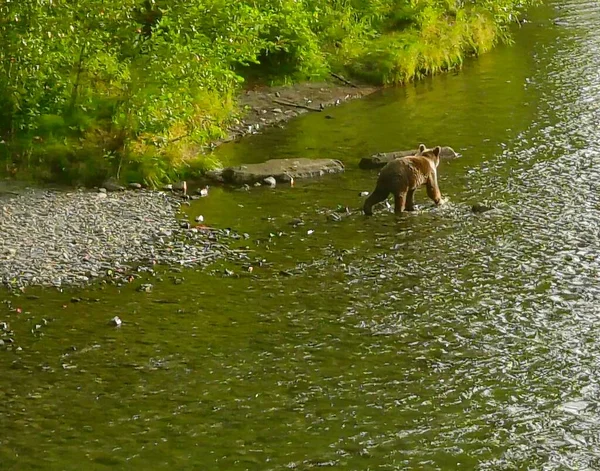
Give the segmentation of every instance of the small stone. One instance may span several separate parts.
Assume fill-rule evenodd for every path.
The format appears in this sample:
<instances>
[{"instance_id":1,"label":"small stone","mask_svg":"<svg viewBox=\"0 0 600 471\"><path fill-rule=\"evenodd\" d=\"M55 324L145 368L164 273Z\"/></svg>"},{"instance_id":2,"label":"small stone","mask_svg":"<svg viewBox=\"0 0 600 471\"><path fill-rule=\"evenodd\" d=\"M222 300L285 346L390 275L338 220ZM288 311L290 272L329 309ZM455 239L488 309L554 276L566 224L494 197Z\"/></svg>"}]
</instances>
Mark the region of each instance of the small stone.
<instances>
[{"instance_id":1,"label":"small stone","mask_svg":"<svg viewBox=\"0 0 600 471\"><path fill-rule=\"evenodd\" d=\"M304 225L304 221L300 218L296 218L289 222L291 223L288 224L295 226L299 226Z\"/></svg>"},{"instance_id":2,"label":"small stone","mask_svg":"<svg viewBox=\"0 0 600 471\"><path fill-rule=\"evenodd\" d=\"M101 188L98 188L98 193L106 194L107 193L107 189L103 187L99 187Z\"/></svg>"},{"instance_id":3,"label":"small stone","mask_svg":"<svg viewBox=\"0 0 600 471\"><path fill-rule=\"evenodd\" d=\"M123 324L122 323L121 319L117 316L116 316L111 319L110 324L111 325L115 327L119 327Z\"/></svg>"},{"instance_id":4,"label":"small stone","mask_svg":"<svg viewBox=\"0 0 600 471\"><path fill-rule=\"evenodd\" d=\"M133 182L128 184L128 187L133 190L138 190L142 188L142 185L139 183Z\"/></svg>"},{"instance_id":5,"label":"small stone","mask_svg":"<svg viewBox=\"0 0 600 471\"><path fill-rule=\"evenodd\" d=\"M5 331L5 332L9 330L9 325L5 322L0 322L0 330Z\"/></svg>"},{"instance_id":6,"label":"small stone","mask_svg":"<svg viewBox=\"0 0 600 471\"><path fill-rule=\"evenodd\" d=\"M198 215L195 219L196 222L200 223L204 221L204 217L202 215Z\"/></svg>"},{"instance_id":7,"label":"small stone","mask_svg":"<svg viewBox=\"0 0 600 471\"><path fill-rule=\"evenodd\" d=\"M126 188L120 184L115 178L109 178L103 183L102 187L109 191L109 192L122 191Z\"/></svg>"},{"instance_id":8,"label":"small stone","mask_svg":"<svg viewBox=\"0 0 600 471\"><path fill-rule=\"evenodd\" d=\"M172 185L172 189L175 191L181 191L185 194L187 194L187 182L185 181L181 181Z\"/></svg>"},{"instance_id":9,"label":"small stone","mask_svg":"<svg viewBox=\"0 0 600 471\"><path fill-rule=\"evenodd\" d=\"M472 204L471 211L475 213L482 213L496 209L492 206L487 204L481 203L477 203L473 205Z\"/></svg>"},{"instance_id":10,"label":"small stone","mask_svg":"<svg viewBox=\"0 0 600 471\"><path fill-rule=\"evenodd\" d=\"M209 188L207 185L206 187L197 189L197 193L202 197L206 197L208 194Z\"/></svg>"},{"instance_id":11,"label":"small stone","mask_svg":"<svg viewBox=\"0 0 600 471\"><path fill-rule=\"evenodd\" d=\"M329 221L333 221L338 222L336 221L341 221L341 219L342 219L340 215L336 213L332 213L328 215L327 218Z\"/></svg>"},{"instance_id":12,"label":"small stone","mask_svg":"<svg viewBox=\"0 0 600 471\"><path fill-rule=\"evenodd\" d=\"M279 108L274 108L272 111L273 113L280 114L284 112Z\"/></svg>"},{"instance_id":13,"label":"small stone","mask_svg":"<svg viewBox=\"0 0 600 471\"><path fill-rule=\"evenodd\" d=\"M274 177L270 176L268 177L266 177L263 181L264 183L272 188L276 186L276 181Z\"/></svg>"},{"instance_id":14,"label":"small stone","mask_svg":"<svg viewBox=\"0 0 600 471\"><path fill-rule=\"evenodd\" d=\"M151 284L143 284L138 287L137 291L142 292L150 293L152 291L153 287L153 285Z\"/></svg>"},{"instance_id":15,"label":"small stone","mask_svg":"<svg viewBox=\"0 0 600 471\"><path fill-rule=\"evenodd\" d=\"M360 198L361 197L365 197L369 195L369 192L367 191L363 191L359 193Z\"/></svg>"},{"instance_id":16,"label":"small stone","mask_svg":"<svg viewBox=\"0 0 600 471\"><path fill-rule=\"evenodd\" d=\"M190 229L191 226L189 222L185 221L180 223L180 227L184 229Z\"/></svg>"},{"instance_id":17,"label":"small stone","mask_svg":"<svg viewBox=\"0 0 600 471\"><path fill-rule=\"evenodd\" d=\"M262 186L260 182L255 182L254 185L254 187L258 187Z\"/></svg>"},{"instance_id":18,"label":"small stone","mask_svg":"<svg viewBox=\"0 0 600 471\"><path fill-rule=\"evenodd\" d=\"M278 97L282 96L281 95L280 92L276 91L278 92L275 92L275 96Z\"/></svg>"},{"instance_id":19,"label":"small stone","mask_svg":"<svg viewBox=\"0 0 600 471\"><path fill-rule=\"evenodd\" d=\"M173 189L173 185L171 184L167 184L163 186L163 190L166 191L172 191Z\"/></svg>"},{"instance_id":20,"label":"small stone","mask_svg":"<svg viewBox=\"0 0 600 471\"><path fill-rule=\"evenodd\" d=\"M5 344L4 340L0 339L0 346L4 346Z\"/></svg>"},{"instance_id":21,"label":"small stone","mask_svg":"<svg viewBox=\"0 0 600 471\"><path fill-rule=\"evenodd\" d=\"M249 191L250 190L250 186L247 184L243 184L245 185L242 185L241 189L245 191Z\"/></svg>"}]
</instances>

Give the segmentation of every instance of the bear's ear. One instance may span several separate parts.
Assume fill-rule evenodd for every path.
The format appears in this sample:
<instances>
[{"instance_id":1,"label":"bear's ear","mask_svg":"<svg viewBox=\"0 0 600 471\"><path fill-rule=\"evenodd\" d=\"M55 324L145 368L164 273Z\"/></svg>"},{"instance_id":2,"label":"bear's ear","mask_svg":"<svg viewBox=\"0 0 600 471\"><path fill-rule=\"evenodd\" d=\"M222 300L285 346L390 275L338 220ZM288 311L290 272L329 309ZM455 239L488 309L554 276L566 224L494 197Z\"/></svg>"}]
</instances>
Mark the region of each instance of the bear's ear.
<instances>
[{"instance_id":1,"label":"bear's ear","mask_svg":"<svg viewBox=\"0 0 600 471\"><path fill-rule=\"evenodd\" d=\"M436 146L433 150L433 154L437 157L439 157L439 156L441 152L441 148L440 146Z\"/></svg>"},{"instance_id":2,"label":"bear's ear","mask_svg":"<svg viewBox=\"0 0 600 471\"><path fill-rule=\"evenodd\" d=\"M426 146L425 145L421 143L419 146L418 150L419 154L421 154L426 150Z\"/></svg>"}]
</instances>

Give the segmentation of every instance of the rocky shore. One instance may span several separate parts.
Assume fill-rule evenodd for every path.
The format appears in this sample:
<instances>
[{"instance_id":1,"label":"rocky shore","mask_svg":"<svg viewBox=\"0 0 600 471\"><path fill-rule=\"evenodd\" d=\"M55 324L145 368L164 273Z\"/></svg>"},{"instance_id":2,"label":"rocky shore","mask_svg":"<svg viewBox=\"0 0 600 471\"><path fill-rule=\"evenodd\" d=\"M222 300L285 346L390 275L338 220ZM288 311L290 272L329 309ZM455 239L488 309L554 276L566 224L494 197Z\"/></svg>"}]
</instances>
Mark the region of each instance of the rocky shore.
<instances>
[{"instance_id":1,"label":"rocky shore","mask_svg":"<svg viewBox=\"0 0 600 471\"><path fill-rule=\"evenodd\" d=\"M268 127L276 125L280 126L299 115L312 112L321 113L327 117L327 108L340 105L348 101L364 97L376 91L380 88L360 83L356 84L346 81L342 76L334 81L326 82L306 82L285 86L262 86L243 91L238 97L238 102L242 113L238 120L228 130L228 135L225 139L213 142L210 147L213 149L222 144L233 141L250 134L256 134Z\"/></svg>"},{"instance_id":2,"label":"rocky shore","mask_svg":"<svg viewBox=\"0 0 600 471\"><path fill-rule=\"evenodd\" d=\"M65 191L28 189L0 195L0 216L1 226L0 249L0 281L10 289L31 285L56 286L83 285L98 277L107 277L121 281L128 280L133 272L161 264L173 266L203 266L223 257L230 259L245 258L244 253L231 249L228 245L232 235L230 231L213 229L202 226L193 227L186 221L177 220L177 215L183 200L170 193L145 190L109 193L79 190Z\"/></svg>"}]
</instances>

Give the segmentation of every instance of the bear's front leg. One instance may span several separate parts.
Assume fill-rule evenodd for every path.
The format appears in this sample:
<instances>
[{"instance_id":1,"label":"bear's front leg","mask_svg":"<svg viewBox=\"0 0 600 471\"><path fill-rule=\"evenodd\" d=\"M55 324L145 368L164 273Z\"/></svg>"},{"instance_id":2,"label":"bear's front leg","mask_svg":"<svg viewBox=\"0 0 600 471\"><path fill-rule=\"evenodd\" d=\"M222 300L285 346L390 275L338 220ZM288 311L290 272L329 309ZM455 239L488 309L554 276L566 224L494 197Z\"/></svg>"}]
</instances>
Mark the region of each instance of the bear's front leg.
<instances>
[{"instance_id":1,"label":"bear's front leg","mask_svg":"<svg viewBox=\"0 0 600 471\"><path fill-rule=\"evenodd\" d=\"M399 214L403 212L405 208L405 204L406 200L407 192L399 192L394 194L395 206L395 214Z\"/></svg>"},{"instance_id":2,"label":"bear's front leg","mask_svg":"<svg viewBox=\"0 0 600 471\"><path fill-rule=\"evenodd\" d=\"M427 193L428 195L433 201L436 205L440 205L442 201L441 195L438 185L437 187L437 182L433 182L429 181L426 185Z\"/></svg>"}]
</instances>

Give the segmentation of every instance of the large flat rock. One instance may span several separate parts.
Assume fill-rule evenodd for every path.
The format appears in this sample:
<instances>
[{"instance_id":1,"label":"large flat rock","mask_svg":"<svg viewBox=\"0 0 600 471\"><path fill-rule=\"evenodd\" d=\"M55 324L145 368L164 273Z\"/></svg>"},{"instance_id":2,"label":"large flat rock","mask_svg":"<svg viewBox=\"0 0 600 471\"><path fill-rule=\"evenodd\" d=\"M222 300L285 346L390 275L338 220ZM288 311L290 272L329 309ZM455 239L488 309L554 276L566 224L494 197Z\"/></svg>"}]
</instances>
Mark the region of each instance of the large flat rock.
<instances>
[{"instance_id":1,"label":"large flat rock","mask_svg":"<svg viewBox=\"0 0 600 471\"><path fill-rule=\"evenodd\" d=\"M261 182L268 177L273 177L278 182L290 182L291 179L300 179L321 176L326 174L339 173L344 171L344 166L339 160L329 159L314 159L301 158L297 159L273 159L262 163L241 165L239 166L226 168L220 172L212 172L207 175L211 178L235 185L241 185L246 184L251 185L257 182Z\"/></svg>"},{"instance_id":2,"label":"large flat rock","mask_svg":"<svg viewBox=\"0 0 600 471\"><path fill-rule=\"evenodd\" d=\"M415 155L418 151L418 149L408 150L383 153L378 153L368 157L362 158L358 165L362 169L372 169L384 167L389 162L397 158ZM445 146L441 148L440 159L452 159L460 156L450 147Z\"/></svg>"}]
</instances>

